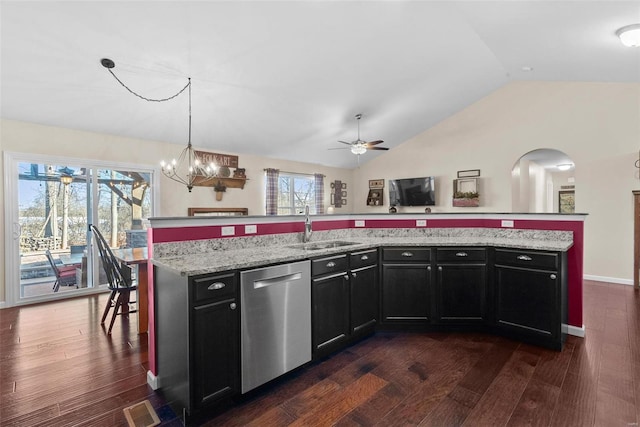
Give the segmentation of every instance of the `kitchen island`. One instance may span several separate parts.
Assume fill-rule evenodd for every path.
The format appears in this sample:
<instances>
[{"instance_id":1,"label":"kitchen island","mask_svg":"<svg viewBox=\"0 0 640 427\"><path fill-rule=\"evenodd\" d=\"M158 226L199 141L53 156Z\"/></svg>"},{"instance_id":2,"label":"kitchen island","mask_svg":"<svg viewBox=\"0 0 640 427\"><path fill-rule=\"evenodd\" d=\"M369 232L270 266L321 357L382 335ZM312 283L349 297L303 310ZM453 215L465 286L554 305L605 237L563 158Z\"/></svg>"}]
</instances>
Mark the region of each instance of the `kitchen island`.
<instances>
[{"instance_id":1,"label":"kitchen island","mask_svg":"<svg viewBox=\"0 0 640 427\"><path fill-rule=\"evenodd\" d=\"M242 332L238 327L240 293L237 278L240 271L303 260L312 261L312 329L314 358L324 356L380 328L446 330L484 330L559 349L569 328L567 314L569 268L567 254L575 249L576 237L573 230L490 227L486 219L467 222L473 227L436 227L430 215L428 227L415 225L427 222L405 217L401 227L390 227L387 218L378 220L365 215L365 220L339 217L315 217L312 242L305 244L300 243L301 233L296 229L297 217L271 219L243 217L244 224L233 225L234 232L257 222L255 235L226 238L215 237L216 228L229 227L229 220L201 225L201 239L172 240L170 236L180 228L182 238L193 236L194 228L172 227L178 219L170 219L163 225L173 225L153 230L154 246L155 293L158 330L166 332L169 325L181 324L183 328L172 336L154 335L159 354L157 370L161 388L174 391L186 413L196 412L221 399L237 394L238 342ZM217 349L226 348L218 357L216 372L236 372L235 377L213 388L193 386L194 372L209 372L195 363L193 354L203 354L195 348L199 341L198 332L206 331L208 341L219 339ZM216 314L209 317L234 335L236 341L228 341L229 334L210 335L218 329L212 322L207 328L193 319L205 311L195 305L199 283L229 283L222 298L206 301L206 310ZM170 370L160 361L168 340L171 348L184 347L188 351L181 355L172 354L163 360L185 360L180 381L164 380ZM176 337L188 337L176 347ZM210 378L227 378L222 375L205 375ZM363 311L353 311L359 307L370 307ZM349 319L360 319L358 326ZM349 301L360 299L354 306Z\"/></svg>"}]
</instances>

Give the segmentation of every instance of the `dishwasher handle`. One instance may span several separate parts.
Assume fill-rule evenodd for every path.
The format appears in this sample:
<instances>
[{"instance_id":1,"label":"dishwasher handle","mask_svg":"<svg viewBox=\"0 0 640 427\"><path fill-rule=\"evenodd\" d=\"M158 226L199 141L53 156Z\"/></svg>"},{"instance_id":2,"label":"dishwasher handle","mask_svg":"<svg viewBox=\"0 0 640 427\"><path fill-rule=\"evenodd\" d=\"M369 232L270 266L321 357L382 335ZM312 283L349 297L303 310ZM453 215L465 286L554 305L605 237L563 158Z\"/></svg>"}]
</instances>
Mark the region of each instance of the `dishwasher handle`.
<instances>
[{"instance_id":1,"label":"dishwasher handle","mask_svg":"<svg viewBox=\"0 0 640 427\"><path fill-rule=\"evenodd\" d=\"M257 289L285 282L288 282L302 279L302 273L299 272L267 279L257 280L253 282L253 289Z\"/></svg>"}]
</instances>

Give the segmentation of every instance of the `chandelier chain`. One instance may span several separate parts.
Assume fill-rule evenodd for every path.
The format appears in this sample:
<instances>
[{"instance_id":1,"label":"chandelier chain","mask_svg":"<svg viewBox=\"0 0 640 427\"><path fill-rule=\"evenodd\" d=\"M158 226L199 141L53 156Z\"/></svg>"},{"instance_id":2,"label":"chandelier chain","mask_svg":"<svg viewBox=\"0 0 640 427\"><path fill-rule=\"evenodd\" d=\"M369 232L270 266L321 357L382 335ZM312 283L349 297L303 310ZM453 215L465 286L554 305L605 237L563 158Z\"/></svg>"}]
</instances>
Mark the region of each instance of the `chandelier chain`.
<instances>
[{"instance_id":1,"label":"chandelier chain","mask_svg":"<svg viewBox=\"0 0 640 427\"><path fill-rule=\"evenodd\" d=\"M191 83L191 79L189 77L189 82L179 91L175 94L169 97L165 98L155 99L146 97L137 93L131 89L117 77L113 71L109 68L107 68L110 74L129 92L137 97L150 102L163 102L171 100L175 98L185 91L186 89L190 87Z\"/></svg>"}]
</instances>

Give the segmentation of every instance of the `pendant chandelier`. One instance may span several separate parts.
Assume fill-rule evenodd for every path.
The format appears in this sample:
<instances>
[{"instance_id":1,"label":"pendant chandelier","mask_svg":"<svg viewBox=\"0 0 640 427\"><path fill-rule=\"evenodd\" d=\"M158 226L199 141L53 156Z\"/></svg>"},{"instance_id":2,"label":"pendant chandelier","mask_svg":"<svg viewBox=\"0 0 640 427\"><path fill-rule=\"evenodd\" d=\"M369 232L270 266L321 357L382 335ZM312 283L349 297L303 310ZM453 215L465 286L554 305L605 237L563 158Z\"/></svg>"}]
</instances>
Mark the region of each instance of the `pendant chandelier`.
<instances>
[{"instance_id":1,"label":"pendant chandelier","mask_svg":"<svg viewBox=\"0 0 640 427\"><path fill-rule=\"evenodd\" d=\"M145 97L137 93L124 84L112 71L116 64L111 59L103 58L100 62L120 84L132 94L146 101L153 102L165 102L173 99L188 89L189 104L188 115L188 140L187 145L182 151L176 160L175 158L169 162L161 161L160 164L163 175L174 181L178 182L186 186L190 193L193 187L196 183L202 183L212 179L216 176L217 167L214 163L205 164L200 158L192 147L191 136L191 126L192 122L191 109L191 78L188 78L188 83L175 94L169 97L160 99L154 99Z\"/></svg>"}]
</instances>

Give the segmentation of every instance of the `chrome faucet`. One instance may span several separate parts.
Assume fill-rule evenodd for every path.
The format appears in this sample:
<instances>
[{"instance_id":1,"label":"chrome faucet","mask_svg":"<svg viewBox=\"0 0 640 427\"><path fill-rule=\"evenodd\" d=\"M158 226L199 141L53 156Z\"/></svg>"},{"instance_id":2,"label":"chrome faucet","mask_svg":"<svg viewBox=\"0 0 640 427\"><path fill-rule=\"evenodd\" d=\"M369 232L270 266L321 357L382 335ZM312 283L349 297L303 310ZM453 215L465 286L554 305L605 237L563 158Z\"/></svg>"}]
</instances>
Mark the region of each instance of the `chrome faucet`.
<instances>
[{"instance_id":1,"label":"chrome faucet","mask_svg":"<svg viewBox=\"0 0 640 427\"><path fill-rule=\"evenodd\" d=\"M312 232L312 224L309 215L309 205L305 206L305 218L304 229L303 242L305 243L309 242Z\"/></svg>"}]
</instances>

